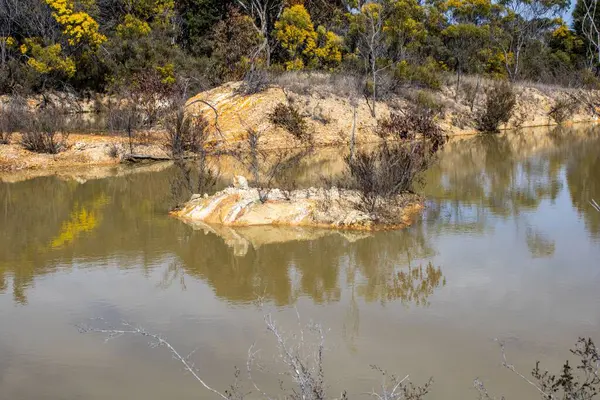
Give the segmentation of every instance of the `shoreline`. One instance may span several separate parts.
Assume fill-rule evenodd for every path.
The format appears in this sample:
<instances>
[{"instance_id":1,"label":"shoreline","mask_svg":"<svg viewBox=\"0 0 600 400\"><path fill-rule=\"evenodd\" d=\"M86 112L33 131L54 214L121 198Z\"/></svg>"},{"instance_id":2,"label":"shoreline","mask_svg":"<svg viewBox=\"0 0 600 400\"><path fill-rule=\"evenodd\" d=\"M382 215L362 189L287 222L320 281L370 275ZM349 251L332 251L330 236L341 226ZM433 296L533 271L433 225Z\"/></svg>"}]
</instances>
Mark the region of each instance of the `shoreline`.
<instances>
[{"instance_id":1,"label":"shoreline","mask_svg":"<svg viewBox=\"0 0 600 400\"><path fill-rule=\"evenodd\" d=\"M190 114L205 118L212 132L207 142L210 149L227 151L245 143L246 128L251 127L261 132L260 143L261 151L305 149L295 137L281 127L271 124L269 114L279 104L292 104L299 110L313 136L315 149L350 147L350 132L355 131L355 146L367 146L382 141L376 133L378 121L404 109L411 104L406 97L397 96L386 102L378 103L378 119L373 118L369 108L364 101L354 108L348 99L315 86L308 92L295 92L290 88L275 86L256 94L245 96L238 94L239 82L230 82L192 97L188 101ZM20 135L14 133L10 144L0 144L0 181L15 180L17 176L42 176L59 174L66 170L116 166L126 160L129 149L128 138L121 135L102 133L71 133L67 142L69 148L56 155L35 153L24 149L19 143ZM582 106L563 124L554 123L548 116L548 111L555 100L568 93L569 89L555 89L551 92L541 91L534 87L523 86L518 88L517 105L513 113L515 121L519 120L520 126L515 128L513 120L500 127L500 135L523 130L551 129L561 126L568 128L576 126L595 125L600 121L592 111ZM475 130L475 114L469 111L467 106L454 98L451 88L445 87L438 91L422 91L444 109L437 120L448 139L473 137L488 134ZM164 144L164 132L157 130L145 131L136 141L134 153L143 157L164 160L170 158ZM91 115L90 108L81 107ZM356 119L356 124L351 120L354 112Z\"/></svg>"},{"instance_id":2,"label":"shoreline","mask_svg":"<svg viewBox=\"0 0 600 400\"><path fill-rule=\"evenodd\" d=\"M12 182L46 176L59 175L79 175L86 170L92 170L100 168L126 168L131 165L171 163L174 161L165 159L166 153L158 143L138 145L135 153L144 156L162 158L156 161L150 160L137 163L121 159L125 154L113 159L108 153L111 145L126 146L126 138L117 136L90 134L72 134L69 139L69 149L55 155L35 153L22 149L13 136L12 144L0 144L0 182ZM522 130L538 130L546 128L550 129L562 126L557 124L524 126L519 129L507 128L502 128L499 133L482 133L477 131L467 132L456 132L447 134L449 140L471 138L480 135L514 134ZM320 143L314 146L315 150L328 150L349 144L338 142ZM575 126L594 126L600 121L594 120L569 122L562 124L566 129ZM297 146L280 147L276 146L270 147L266 146L264 150L300 150L305 147ZM380 140L363 140L356 144L360 146L368 146L380 142ZM229 142L228 146L234 147L239 142Z\"/></svg>"}]
</instances>

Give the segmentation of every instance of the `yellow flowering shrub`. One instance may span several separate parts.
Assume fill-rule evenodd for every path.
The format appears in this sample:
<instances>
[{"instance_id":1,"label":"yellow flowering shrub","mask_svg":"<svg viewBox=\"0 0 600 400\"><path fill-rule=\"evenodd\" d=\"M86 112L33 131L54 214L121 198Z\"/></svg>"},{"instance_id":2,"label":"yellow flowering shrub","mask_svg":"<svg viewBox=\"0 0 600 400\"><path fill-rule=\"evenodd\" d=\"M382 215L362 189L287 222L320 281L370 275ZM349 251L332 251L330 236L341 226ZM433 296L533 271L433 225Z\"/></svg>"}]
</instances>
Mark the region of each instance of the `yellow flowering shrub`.
<instances>
[{"instance_id":1,"label":"yellow flowering shrub","mask_svg":"<svg viewBox=\"0 0 600 400\"><path fill-rule=\"evenodd\" d=\"M84 41L94 47L98 47L108 39L99 32L99 25L90 15L85 12L75 10L75 5L73 0L44 0L51 7L53 11L52 15L57 22L62 26L64 34L68 37L68 41L70 45L76 45Z\"/></svg>"},{"instance_id":2,"label":"yellow flowering shrub","mask_svg":"<svg viewBox=\"0 0 600 400\"><path fill-rule=\"evenodd\" d=\"M30 56L28 58L27 64L36 71L41 74L47 74L53 72L61 73L69 77L73 77L76 71L75 62L69 57L64 57L62 54L62 48L60 44L56 44L45 46L33 39L25 39L25 43L21 45L20 50L22 54Z\"/></svg>"},{"instance_id":3,"label":"yellow flowering shrub","mask_svg":"<svg viewBox=\"0 0 600 400\"><path fill-rule=\"evenodd\" d=\"M175 67L173 63L168 63L161 67L159 66L155 68L159 74L161 78L161 83L165 85L172 85L176 83L175 72Z\"/></svg>"},{"instance_id":4,"label":"yellow flowering shrub","mask_svg":"<svg viewBox=\"0 0 600 400\"><path fill-rule=\"evenodd\" d=\"M15 47L17 43L15 39L14 38L10 36L6 37L1 37L0 35L0 43L5 45L5 46L10 48Z\"/></svg>"},{"instance_id":5,"label":"yellow flowering shrub","mask_svg":"<svg viewBox=\"0 0 600 400\"><path fill-rule=\"evenodd\" d=\"M319 59L322 64L331 68L337 67L342 62L342 50L343 40L341 37L330 31L326 31L324 27L321 26L317 29L319 46L315 50L315 56Z\"/></svg>"},{"instance_id":6,"label":"yellow flowering shrub","mask_svg":"<svg viewBox=\"0 0 600 400\"><path fill-rule=\"evenodd\" d=\"M123 23L118 25L116 31L118 36L122 39L129 39L141 37L149 35L151 33L151 29L148 23L144 21L139 19L131 14L125 15Z\"/></svg>"},{"instance_id":7,"label":"yellow flowering shrub","mask_svg":"<svg viewBox=\"0 0 600 400\"><path fill-rule=\"evenodd\" d=\"M324 28L320 26L316 32L309 13L303 5L297 4L284 10L281 17L275 24L275 37L283 48L287 50L290 60L285 64L287 70L297 70L302 69L306 66L315 67L321 64L334 68L341 62L342 58L341 50L342 40L332 32L329 32Z\"/></svg>"}]
</instances>

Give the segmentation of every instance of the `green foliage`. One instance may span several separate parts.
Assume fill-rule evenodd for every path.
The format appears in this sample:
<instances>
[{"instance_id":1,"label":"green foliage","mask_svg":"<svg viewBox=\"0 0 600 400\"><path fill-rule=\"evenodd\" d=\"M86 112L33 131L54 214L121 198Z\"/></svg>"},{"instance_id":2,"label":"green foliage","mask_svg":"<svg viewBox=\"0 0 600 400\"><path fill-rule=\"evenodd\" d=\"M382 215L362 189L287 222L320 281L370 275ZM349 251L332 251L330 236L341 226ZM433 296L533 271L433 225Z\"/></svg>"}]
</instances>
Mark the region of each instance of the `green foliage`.
<instances>
[{"instance_id":1,"label":"green foliage","mask_svg":"<svg viewBox=\"0 0 600 400\"><path fill-rule=\"evenodd\" d=\"M427 58L424 62L416 65L403 60L397 64L394 72L394 76L400 83L408 83L429 88L436 90L440 89L442 84L441 75L443 71L443 66L432 58Z\"/></svg>"},{"instance_id":2,"label":"green foliage","mask_svg":"<svg viewBox=\"0 0 600 400\"><path fill-rule=\"evenodd\" d=\"M73 88L78 91L104 91L127 82L144 73L158 73L166 86L183 79L198 88L206 88L226 81L243 79L263 68L269 73L286 70L347 71L354 74L366 74L365 65L370 69L367 85L379 96L402 85L416 85L437 89L441 87L441 72L448 70L461 74L469 73L563 84L597 85L594 68L600 68L596 58L590 58L589 43L583 35L582 0L577 2L573 16L573 30L557 15L565 9L567 0L441 0L422 2L417 0L333 1L311 0L266 0L268 8L264 14L243 0L20 0L16 2L0 2L0 92ZM394 81L385 81L391 75Z\"/></svg>"},{"instance_id":3,"label":"green foliage","mask_svg":"<svg viewBox=\"0 0 600 400\"><path fill-rule=\"evenodd\" d=\"M126 14L122 23L117 26L116 30L116 34L120 39L124 40L139 39L143 37L147 36L151 33L151 29L149 24L145 21L141 20L135 16L131 14Z\"/></svg>"},{"instance_id":4,"label":"green foliage","mask_svg":"<svg viewBox=\"0 0 600 400\"><path fill-rule=\"evenodd\" d=\"M259 45L261 41L261 36L254 28L252 19L248 16L241 13L237 9L231 8L226 20L220 21L214 26L212 34L212 48L213 46L212 58L220 79L225 80L239 80L243 78L249 70L256 49Z\"/></svg>"},{"instance_id":5,"label":"green foliage","mask_svg":"<svg viewBox=\"0 0 600 400\"><path fill-rule=\"evenodd\" d=\"M54 73L60 75L71 77L75 74L76 70L75 64L72 58L63 56L62 48L60 44L45 45L39 41L34 39L25 39L20 48L21 53L27 57L27 65L40 74L43 75Z\"/></svg>"}]
</instances>

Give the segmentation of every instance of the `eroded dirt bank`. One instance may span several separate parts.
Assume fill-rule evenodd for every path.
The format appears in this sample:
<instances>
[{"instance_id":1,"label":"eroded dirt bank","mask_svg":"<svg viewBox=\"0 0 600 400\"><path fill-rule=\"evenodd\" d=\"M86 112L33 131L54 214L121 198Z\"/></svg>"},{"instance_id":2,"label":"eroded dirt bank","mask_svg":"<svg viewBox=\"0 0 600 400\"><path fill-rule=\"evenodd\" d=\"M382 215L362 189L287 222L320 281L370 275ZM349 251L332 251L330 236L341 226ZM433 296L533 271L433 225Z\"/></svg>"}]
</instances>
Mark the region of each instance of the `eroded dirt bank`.
<instances>
[{"instance_id":1,"label":"eroded dirt bank","mask_svg":"<svg viewBox=\"0 0 600 400\"><path fill-rule=\"evenodd\" d=\"M292 104L300 111L317 146L323 147L332 146L339 147L348 146L354 124L354 112L356 104L356 144L372 143L380 140L376 133L377 119L372 117L370 108L364 100L353 101L343 93L321 85L300 88L276 85L258 94L248 95L239 94L240 82L227 84L199 94L189 100L191 113L205 116L213 128L209 143L212 148L225 149L237 146L244 139L249 127L261 132L260 142L264 149L285 147L292 148L298 145L293 135L270 122L269 115L279 103ZM67 142L68 146L66 150L56 155L40 154L25 150L19 143L19 135L13 135L11 144L0 144L0 176L6 180L15 174L23 176L23 171L35 171L34 176L54 174L67 168L118 164L129 151L128 138L105 134L71 134ZM548 112L557 99L568 95L569 89L554 88L546 90L530 87L520 86L516 88L517 104L513 119L504 128L540 126L552 125ZM449 137L476 134L473 113L460 97L455 98L452 86L439 91L427 92L443 109L438 121ZM144 135L144 142L136 141L134 153L157 158L169 158L164 145L164 134L158 130L149 135ZM384 118L407 107L411 100L398 97L377 104L378 118ZM567 124L596 121L596 117L590 108L579 107Z\"/></svg>"}]
</instances>

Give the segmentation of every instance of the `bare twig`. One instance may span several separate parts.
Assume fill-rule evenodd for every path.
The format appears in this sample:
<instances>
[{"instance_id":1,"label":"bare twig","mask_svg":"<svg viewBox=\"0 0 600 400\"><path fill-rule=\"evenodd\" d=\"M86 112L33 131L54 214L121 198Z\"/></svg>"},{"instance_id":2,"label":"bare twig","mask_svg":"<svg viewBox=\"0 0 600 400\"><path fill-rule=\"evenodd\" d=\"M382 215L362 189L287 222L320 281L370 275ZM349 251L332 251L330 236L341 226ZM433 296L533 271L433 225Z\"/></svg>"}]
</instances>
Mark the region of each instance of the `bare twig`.
<instances>
[{"instance_id":1,"label":"bare twig","mask_svg":"<svg viewBox=\"0 0 600 400\"><path fill-rule=\"evenodd\" d=\"M514 365L510 364L507 359L504 343L496 339L500 346L503 360L502 365L514 373L518 376L523 380L536 389L546 399L555 399L555 396L551 393L547 393L535 383L529 379L517 370Z\"/></svg>"},{"instance_id":2,"label":"bare twig","mask_svg":"<svg viewBox=\"0 0 600 400\"><path fill-rule=\"evenodd\" d=\"M201 103L204 104L210 108L211 108L215 115L215 121L214 126L216 131L218 132L222 139L226 139L220 128L219 123L219 114L217 108L207 101L201 99L197 99L185 105L186 108L192 105L197 103Z\"/></svg>"},{"instance_id":3,"label":"bare twig","mask_svg":"<svg viewBox=\"0 0 600 400\"><path fill-rule=\"evenodd\" d=\"M172 354L174 358L183 364L185 370L191 374L202 386L225 400L229 400L229 397L208 385L200 376L197 368L189 361L189 357L194 354L196 350L193 351L185 357L181 355L179 351L164 338L157 334L151 333L140 327L132 327L129 323L123 322L123 326L130 329L124 329L120 330L116 329L99 329L86 326L78 326L79 331L82 333L91 333L89 332L107 334L106 341L125 335L130 335L146 337L154 341L150 343L150 347L155 348L162 346L166 347Z\"/></svg>"}]
</instances>

